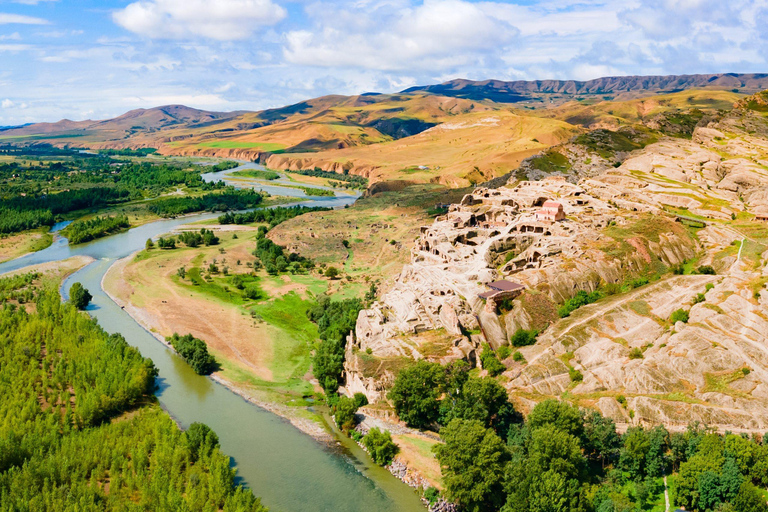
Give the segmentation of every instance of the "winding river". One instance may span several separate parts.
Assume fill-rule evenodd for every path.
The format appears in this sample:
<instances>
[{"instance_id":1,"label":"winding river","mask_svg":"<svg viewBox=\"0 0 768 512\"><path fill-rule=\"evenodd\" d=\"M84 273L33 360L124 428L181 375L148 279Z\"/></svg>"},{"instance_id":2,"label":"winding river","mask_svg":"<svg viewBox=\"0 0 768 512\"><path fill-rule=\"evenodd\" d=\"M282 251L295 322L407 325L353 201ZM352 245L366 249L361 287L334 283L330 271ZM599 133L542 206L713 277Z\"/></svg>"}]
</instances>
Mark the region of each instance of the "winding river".
<instances>
[{"instance_id":1,"label":"winding river","mask_svg":"<svg viewBox=\"0 0 768 512\"><path fill-rule=\"evenodd\" d=\"M340 436L338 447L327 447L301 432L284 419L252 404L211 379L195 374L183 360L159 342L110 299L102 289L103 276L115 261L143 248L146 240L168 232L175 227L192 221L213 218L219 214L206 213L197 215L148 223L125 232L71 248L65 238L59 238L47 249L1 264L0 274L35 264L62 260L77 255L91 256L97 260L69 277L61 288L67 291L72 282L79 281L92 292L93 300L87 311L110 333L119 332L146 357L151 358L159 371L157 395L160 404L185 428L195 421L207 424L218 434L223 452L232 457L241 482L248 486L273 511L297 512L310 511L346 512L423 511L423 507L415 492L383 469L373 464L356 444ZM228 176L236 170L262 168L256 164L246 163L238 169L203 175L207 181L223 180L236 186L260 188L276 195L307 198L301 189L280 187L272 181L269 185ZM353 202L358 196L345 193L336 197L315 197L301 203L308 206L342 206Z\"/></svg>"}]
</instances>

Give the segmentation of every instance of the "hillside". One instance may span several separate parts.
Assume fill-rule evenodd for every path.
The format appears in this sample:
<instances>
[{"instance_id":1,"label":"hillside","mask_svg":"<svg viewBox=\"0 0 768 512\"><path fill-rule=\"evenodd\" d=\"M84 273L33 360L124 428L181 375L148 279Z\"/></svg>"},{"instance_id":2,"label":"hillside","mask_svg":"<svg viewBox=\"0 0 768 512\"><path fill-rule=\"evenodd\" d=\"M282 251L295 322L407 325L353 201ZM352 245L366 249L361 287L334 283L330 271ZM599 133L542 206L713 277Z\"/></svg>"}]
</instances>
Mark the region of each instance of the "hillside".
<instances>
[{"instance_id":1,"label":"hillside","mask_svg":"<svg viewBox=\"0 0 768 512\"><path fill-rule=\"evenodd\" d=\"M716 90L737 90L744 93L753 93L768 88L768 74L727 74L605 77L587 81L561 80L513 81L508 82L496 80L473 81L463 79L453 80L435 85L419 86L406 89L403 93L428 92L435 94L476 100L487 99L502 103L538 102L553 101L580 96L602 96L606 99L626 99L650 94L672 93L695 88L704 88Z\"/></svg>"},{"instance_id":2,"label":"hillside","mask_svg":"<svg viewBox=\"0 0 768 512\"><path fill-rule=\"evenodd\" d=\"M385 397L399 370L417 358L446 363L459 358L484 366L483 350L497 351L503 363L499 380L523 411L550 397L597 409L624 427L661 424L679 430L695 420L723 430L762 431L768 428L766 346L768 232L760 219L768 214L768 125L762 93L740 101L733 111L693 122L690 133L647 132L633 139L629 135L600 129L556 149L560 168L541 181L519 181L514 177L501 188L478 188L420 232L409 264L384 290L379 300L359 315L354 340L347 348L345 368L347 393L364 392L374 405L367 413L386 415L389 405ZM523 285L525 292L505 298L483 300L488 283L504 278ZM563 204L565 219L557 222L542 221L536 213L547 198ZM605 161L604 167L579 180L577 166L592 158ZM536 168L539 179L549 173Z\"/></svg>"},{"instance_id":3,"label":"hillside","mask_svg":"<svg viewBox=\"0 0 768 512\"><path fill-rule=\"evenodd\" d=\"M516 82L457 80L438 85L411 89L399 94L330 95L260 112L209 112L178 106L134 110L112 120L33 124L0 132L0 141L21 144L49 143L54 145L97 149L150 147L165 155L202 156L258 160L275 169L317 168L363 175L375 181L396 180L464 186L495 178L516 169L523 160L553 145L562 144L587 129L604 128L615 130L622 126L639 124L652 129L660 129L656 117L697 108L709 114L728 109L747 92L756 91L762 85L768 86L768 75L726 75L604 78L587 82L561 81ZM510 105L512 96L528 94L540 99L530 102Z\"/></svg>"}]
</instances>

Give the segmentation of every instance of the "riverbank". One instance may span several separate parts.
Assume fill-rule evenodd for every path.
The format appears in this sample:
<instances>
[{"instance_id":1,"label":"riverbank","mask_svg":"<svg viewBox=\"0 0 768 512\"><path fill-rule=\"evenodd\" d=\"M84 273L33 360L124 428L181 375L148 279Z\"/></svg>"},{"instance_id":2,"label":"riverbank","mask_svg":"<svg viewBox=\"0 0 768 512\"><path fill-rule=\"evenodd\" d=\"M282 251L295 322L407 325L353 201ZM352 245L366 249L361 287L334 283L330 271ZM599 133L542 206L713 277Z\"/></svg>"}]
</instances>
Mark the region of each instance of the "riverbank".
<instances>
[{"instance_id":1,"label":"riverbank","mask_svg":"<svg viewBox=\"0 0 768 512\"><path fill-rule=\"evenodd\" d=\"M315 420L300 416L295 408L267 400L257 395L257 391L247 388L217 374L212 374L210 378L221 384L247 401L287 420L298 429L320 442L327 444L333 444L337 440L325 428L320 414L309 411L305 408L301 408L302 411L307 412L316 416ZM109 298L119 306L138 324L162 344L173 350L171 346L162 335L157 332L146 312L120 297L116 290L119 286L122 273L127 265L131 262L140 251L136 252L113 263L102 279L101 287Z\"/></svg>"}]
</instances>

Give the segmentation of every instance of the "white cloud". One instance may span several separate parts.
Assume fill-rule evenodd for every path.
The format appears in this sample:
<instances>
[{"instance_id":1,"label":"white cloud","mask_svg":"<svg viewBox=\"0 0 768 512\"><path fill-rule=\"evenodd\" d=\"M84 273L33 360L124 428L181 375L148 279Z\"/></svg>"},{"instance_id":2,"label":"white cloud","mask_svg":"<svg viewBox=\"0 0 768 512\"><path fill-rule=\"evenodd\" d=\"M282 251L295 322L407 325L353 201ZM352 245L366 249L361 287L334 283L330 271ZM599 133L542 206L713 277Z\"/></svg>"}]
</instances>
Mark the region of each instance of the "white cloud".
<instances>
[{"instance_id":1,"label":"white cloud","mask_svg":"<svg viewBox=\"0 0 768 512\"><path fill-rule=\"evenodd\" d=\"M293 30L285 35L284 57L291 63L310 66L349 67L380 70L441 69L476 63L481 54L494 53L515 39L519 31L506 21L497 18L472 3L461 0L425 0L422 5L415 7L386 5L376 8L364 3L357 5L315 4L307 10L317 21L314 30Z\"/></svg>"},{"instance_id":2,"label":"white cloud","mask_svg":"<svg viewBox=\"0 0 768 512\"><path fill-rule=\"evenodd\" d=\"M0 13L0 25L5 24L18 24L41 25L45 25L50 23L46 20L41 18L23 15L7 13Z\"/></svg>"},{"instance_id":3,"label":"white cloud","mask_svg":"<svg viewBox=\"0 0 768 512\"><path fill-rule=\"evenodd\" d=\"M21 35L17 32L13 32L15 33L0 35L0 40L21 40Z\"/></svg>"},{"instance_id":4,"label":"white cloud","mask_svg":"<svg viewBox=\"0 0 768 512\"><path fill-rule=\"evenodd\" d=\"M251 36L257 27L275 24L287 16L285 9L269 0L146 0L132 3L120 10L113 13L113 20L122 27L137 34L154 39L184 39L199 36L211 39L224 41L245 39Z\"/></svg>"},{"instance_id":5,"label":"white cloud","mask_svg":"<svg viewBox=\"0 0 768 512\"><path fill-rule=\"evenodd\" d=\"M15 104L12 100L6 98L0 103L0 107L2 107L4 109L12 108Z\"/></svg>"}]
</instances>

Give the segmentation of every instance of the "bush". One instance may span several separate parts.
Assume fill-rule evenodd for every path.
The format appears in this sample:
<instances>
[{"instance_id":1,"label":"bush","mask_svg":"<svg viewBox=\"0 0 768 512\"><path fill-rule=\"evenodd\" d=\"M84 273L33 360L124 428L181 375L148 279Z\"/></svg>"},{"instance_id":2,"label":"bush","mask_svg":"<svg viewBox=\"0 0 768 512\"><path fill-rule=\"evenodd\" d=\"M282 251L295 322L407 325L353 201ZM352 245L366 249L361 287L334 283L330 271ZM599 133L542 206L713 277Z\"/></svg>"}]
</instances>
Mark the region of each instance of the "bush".
<instances>
[{"instance_id":1,"label":"bush","mask_svg":"<svg viewBox=\"0 0 768 512\"><path fill-rule=\"evenodd\" d=\"M532 345L536 343L536 339L539 333L535 330L530 330L518 329L513 335L510 340L511 345L515 347L519 347Z\"/></svg>"},{"instance_id":2,"label":"bush","mask_svg":"<svg viewBox=\"0 0 768 512\"><path fill-rule=\"evenodd\" d=\"M705 287L705 289L707 292L712 289L714 288L714 284L710 283L707 283Z\"/></svg>"},{"instance_id":3,"label":"bush","mask_svg":"<svg viewBox=\"0 0 768 512\"><path fill-rule=\"evenodd\" d=\"M523 364L527 362L525 358L521 352L520 351L516 351L512 356L513 360L517 362L523 363Z\"/></svg>"},{"instance_id":4,"label":"bush","mask_svg":"<svg viewBox=\"0 0 768 512\"><path fill-rule=\"evenodd\" d=\"M483 350L480 356L482 366L493 378L503 372L506 368L499 360L495 352L486 344L483 345Z\"/></svg>"},{"instance_id":5,"label":"bush","mask_svg":"<svg viewBox=\"0 0 768 512\"><path fill-rule=\"evenodd\" d=\"M715 270L712 266L708 265L704 266L700 266L696 269L698 274L709 275L714 275L716 274Z\"/></svg>"},{"instance_id":6,"label":"bush","mask_svg":"<svg viewBox=\"0 0 768 512\"><path fill-rule=\"evenodd\" d=\"M433 487L427 487L424 491L423 496L428 502L430 506L434 505L440 498L440 494L439 490Z\"/></svg>"},{"instance_id":7,"label":"bush","mask_svg":"<svg viewBox=\"0 0 768 512\"><path fill-rule=\"evenodd\" d=\"M356 420L355 415L358 408L354 400L344 396L340 396L335 406L334 417L339 428L346 433L348 433L356 427Z\"/></svg>"},{"instance_id":8,"label":"bush","mask_svg":"<svg viewBox=\"0 0 768 512\"><path fill-rule=\"evenodd\" d=\"M643 353L641 349L637 347L634 348L630 350L629 357L631 359L643 359Z\"/></svg>"},{"instance_id":9,"label":"bush","mask_svg":"<svg viewBox=\"0 0 768 512\"><path fill-rule=\"evenodd\" d=\"M706 301L704 293L699 293L693 297L692 302L694 305Z\"/></svg>"},{"instance_id":10,"label":"bush","mask_svg":"<svg viewBox=\"0 0 768 512\"><path fill-rule=\"evenodd\" d=\"M92 296L89 292L80 282L75 282L70 289L70 301L77 309L82 310L86 309L92 298Z\"/></svg>"},{"instance_id":11,"label":"bush","mask_svg":"<svg viewBox=\"0 0 768 512\"><path fill-rule=\"evenodd\" d=\"M324 276L330 279L334 279L339 276L340 272L336 267L331 266L326 270Z\"/></svg>"},{"instance_id":12,"label":"bush","mask_svg":"<svg viewBox=\"0 0 768 512\"><path fill-rule=\"evenodd\" d=\"M581 290L572 298L567 300L563 305L558 308L558 314L562 319L568 316L575 310L585 305L593 303L603 298L603 294L599 291L595 291L588 293L585 291Z\"/></svg>"},{"instance_id":13,"label":"bush","mask_svg":"<svg viewBox=\"0 0 768 512\"><path fill-rule=\"evenodd\" d=\"M499 348L497 352L498 358L502 361L508 358L511 354L511 350L509 346L504 345Z\"/></svg>"},{"instance_id":14,"label":"bush","mask_svg":"<svg viewBox=\"0 0 768 512\"><path fill-rule=\"evenodd\" d=\"M399 450L398 446L393 442L389 431L382 431L374 426L362 440L363 444L366 448L374 461L381 466L385 466L391 464L392 460Z\"/></svg>"},{"instance_id":15,"label":"bush","mask_svg":"<svg viewBox=\"0 0 768 512\"><path fill-rule=\"evenodd\" d=\"M679 321L685 323L687 323L689 319L689 313L682 309L678 309L672 313L670 317L670 321L674 324Z\"/></svg>"},{"instance_id":16,"label":"bush","mask_svg":"<svg viewBox=\"0 0 768 512\"><path fill-rule=\"evenodd\" d=\"M672 269L673 274L678 275L682 275L685 273L685 269L684 264L680 263L682 264L673 265L671 271Z\"/></svg>"},{"instance_id":17,"label":"bush","mask_svg":"<svg viewBox=\"0 0 768 512\"><path fill-rule=\"evenodd\" d=\"M571 382L582 382L584 377L582 373L578 370L570 367L569 371L569 375Z\"/></svg>"},{"instance_id":18,"label":"bush","mask_svg":"<svg viewBox=\"0 0 768 512\"><path fill-rule=\"evenodd\" d=\"M359 392L354 394L353 398L356 408L359 408L365 406L369 404L369 402L366 395L362 393Z\"/></svg>"}]
</instances>

